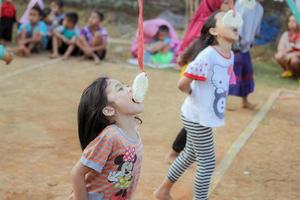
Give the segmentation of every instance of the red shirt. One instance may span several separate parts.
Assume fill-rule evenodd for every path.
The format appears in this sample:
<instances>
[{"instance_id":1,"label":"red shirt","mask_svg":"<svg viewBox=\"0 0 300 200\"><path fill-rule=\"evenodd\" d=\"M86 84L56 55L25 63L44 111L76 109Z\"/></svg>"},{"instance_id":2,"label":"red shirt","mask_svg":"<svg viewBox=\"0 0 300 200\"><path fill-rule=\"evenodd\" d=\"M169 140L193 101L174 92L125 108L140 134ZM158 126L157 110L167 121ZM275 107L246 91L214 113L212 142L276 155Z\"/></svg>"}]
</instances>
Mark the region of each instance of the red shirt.
<instances>
[{"instance_id":1,"label":"red shirt","mask_svg":"<svg viewBox=\"0 0 300 200\"><path fill-rule=\"evenodd\" d=\"M15 18L16 14L16 11L14 5L10 2L3 2L2 5L2 7L0 15L1 18Z\"/></svg>"}]
</instances>

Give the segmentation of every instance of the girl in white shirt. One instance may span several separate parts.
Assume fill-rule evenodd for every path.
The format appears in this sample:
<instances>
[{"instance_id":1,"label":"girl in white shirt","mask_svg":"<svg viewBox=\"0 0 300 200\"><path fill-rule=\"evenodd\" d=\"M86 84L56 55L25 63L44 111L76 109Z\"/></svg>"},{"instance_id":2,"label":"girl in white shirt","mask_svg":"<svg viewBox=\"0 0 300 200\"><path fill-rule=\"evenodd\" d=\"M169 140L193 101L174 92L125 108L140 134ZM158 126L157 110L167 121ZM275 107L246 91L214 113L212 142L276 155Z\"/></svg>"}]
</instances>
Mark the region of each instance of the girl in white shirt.
<instances>
[{"instance_id":1,"label":"girl in white shirt","mask_svg":"<svg viewBox=\"0 0 300 200\"><path fill-rule=\"evenodd\" d=\"M178 81L178 86L181 91L189 95L186 99L181 109L182 113L182 120L187 133L187 142L185 148L171 166L168 173L167 177L159 188L154 194L157 199L162 200L172 200L170 192L174 184L182 174L195 160L197 164L197 170L195 178L194 199L201 200L207 200L208 191L212 174L215 168L215 148L212 128L224 125L224 113L226 109L226 104L229 87L229 84L235 82L235 76L233 70L233 65L234 55L231 49L233 44L238 38L238 34L237 29L229 27L224 27L223 20L225 13L219 11L210 16L204 25L201 32L201 50L197 57L188 65L183 77Z\"/></svg>"}]
</instances>

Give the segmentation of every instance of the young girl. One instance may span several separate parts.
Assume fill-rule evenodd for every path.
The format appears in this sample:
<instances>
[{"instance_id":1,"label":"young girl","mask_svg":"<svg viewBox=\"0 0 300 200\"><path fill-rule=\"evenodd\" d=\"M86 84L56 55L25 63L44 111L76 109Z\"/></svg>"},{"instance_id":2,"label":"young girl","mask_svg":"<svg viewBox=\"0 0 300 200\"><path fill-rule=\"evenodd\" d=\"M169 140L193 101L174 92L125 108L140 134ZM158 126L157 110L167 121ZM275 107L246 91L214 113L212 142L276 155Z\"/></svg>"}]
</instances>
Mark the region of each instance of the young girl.
<instances>
[{"instance_id":1,"label":"young girl","mask_svg":"<svg viewBox=\"0 0 300 200\"><path fill-rule=\"evenodd\" d=\"M73 190L70 199L81 200L121 200L132 199L133 194L137 185L140 173L141 167L143 147L138 131L138 126L140 121L137 115L143 111L144 107L143 103L139 104L133 102L131 88L116 80L107 78L99 78L85 89L81 98L78 111L78 126L80 143L83 153L80 159L71 171Z\"/></svg>"},{"instance_id":2,"label":"young girl","mask_svg":"<svg viewBox=\"0 0 300 200\"><path fill-rule=\"evenodd\" d=\"M181 68L181 75L183 75L187 64L194 60L199 53L202 41L200 39L201 34L201 30L204 24L208 18L211 14L218 10L224 11L228 11L230 9L229 0L202 0L189 25L185 34L185 36L178 52L177 62ZM171 164L176 158L179 154L184 148L186 143L186 131L183 127L178 134L172 145L172 149L168 153L166 157L166 163Z\"/></svg>"},{"instance_id":3,"label":"young girl","mask_svg":"<svg viewBox=\"0 0 300 200\"><path fill-rule=\"evenodd\" d=\"M234 82L233 62L234 56L231 50L233 42L238 39L238 34L235 28L224 27L223 22L224 12L216 12L208 18L202 29L200 40L202 41L201 46L202 51L198 55L195 60L188 65L183 77L179 80L178 85L179 89L183 92L189 94L184 103L181 109L182 113L182 120L187 133L187 140L185 148L173 163L170 168L167 177L159 188L154 194L157 199L162 200L172 200L170 192L174 184L182 174L195 160L197 164L197 170L195 178L194 199L201 200L207 200L210 182L212 174L215 168L215 148L212 128L224 125L224 116L228 91L230 82Z\"/></svg>"},{"instance_id":4,"label":"young girl","mask_svg":"<svg viewBox=\"0 0 300 200\"><path fill-rule=\"evenodd\" d=\"M78 47L82 50L84 54L84 58L93 58L95 62L95 64L99 64L100 60L104 60L106 55L106 51L107 45L108 34L105 28L101 26L101 23L104 19L104 15L99 11L96 10L91 13L91 15L89 19L89 25L85 27L81 30L80 36L77 41L76 43Z\"/></svg>"},{"instance_id":5,"label":"young girl","mask_svg":"<svg viewBox=\"0 0 300 200\"><path fill-rule=\"evenodd\" d=\"M42 21L41 20L42 14L42 10L37 5L30 10L29 15L29 23L22 24L19 28L18 31L17 39L18 47L17 53L22 56L28 56L33 52L31 51L36 50L45 49L47 45L47 28L46 24Z\"/></svg>"},{"instance_id":6,"label":"young girl","mask_svg":"<svg viewBox=\"0 0 300 200\"><path fill-rule=\"evenodd\" d=\"M277 51L275 55L275 58L284 71L281 75L281 77L286 78L292 77L294 75L300 75L300 58L299 60L300 52L300 28L296 21L295 17L290 15L288 25L288 31L284 32L282 35L278 44Z\"/></svg>"}]
</instances>

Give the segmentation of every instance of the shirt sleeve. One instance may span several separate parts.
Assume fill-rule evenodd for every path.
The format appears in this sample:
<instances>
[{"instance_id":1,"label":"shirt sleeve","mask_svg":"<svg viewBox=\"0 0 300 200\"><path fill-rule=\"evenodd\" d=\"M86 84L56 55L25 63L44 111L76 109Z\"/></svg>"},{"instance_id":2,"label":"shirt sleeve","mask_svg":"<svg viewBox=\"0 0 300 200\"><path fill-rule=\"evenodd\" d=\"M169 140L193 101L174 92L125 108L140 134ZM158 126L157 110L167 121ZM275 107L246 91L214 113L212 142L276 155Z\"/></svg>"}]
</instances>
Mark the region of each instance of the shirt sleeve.
<instances>
[{"instance_id":1,"label":"shirt sleeve","mask_svg":"<svg viewBox=\"0 0 300 200\"><path fill-rule=\"evenodd\" d=\"M200 81L206 81L207 79L210 66L209 62L203 57L205 56L198 55L195 60L190 63L187 67L184 73L184 75L185 77Z\"/></svg>"},{"instance_id":2,"label":"shirt sleeve","mask_svg":"<svg viewBox=\"0 0 300 200\"><path fill-rule=\"evenodd\" d=\"M85 149L81 157L80 162L84 165L98 172L99 173L101 173L108 159L108 158L112 151L113 144L112 139L107 136L104 135L106 134L101 133L98 137L91 142Z\"/></svg>"}]
</instances>

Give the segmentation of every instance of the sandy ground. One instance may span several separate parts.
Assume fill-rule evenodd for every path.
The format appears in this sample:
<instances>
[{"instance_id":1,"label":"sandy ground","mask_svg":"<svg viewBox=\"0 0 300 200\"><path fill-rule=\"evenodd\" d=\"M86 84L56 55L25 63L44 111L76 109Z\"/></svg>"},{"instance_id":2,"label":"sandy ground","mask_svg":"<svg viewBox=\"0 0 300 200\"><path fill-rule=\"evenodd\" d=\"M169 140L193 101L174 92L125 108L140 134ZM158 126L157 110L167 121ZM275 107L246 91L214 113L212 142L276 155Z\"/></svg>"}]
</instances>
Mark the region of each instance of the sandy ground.
<instances>
[{"instance_id":1,"label":"sandy ground","mask_svg":"<svg viewBox=\"0 0 300 200\"><path fill-rule=\"evenodd\" d=\"M46 65L34 70L25 72L19 71L34 66L49 62L47 55L35 56L30 59L17 58L11 66L0 66L0 132L1 136L0 145L0 200L16 200L67 199L71 189L69 177L69 171L81 155L77 134L76 112L82 90L93 80L100 75L107 75L130 84L132 79L138 72L137 68L122 64L103 63L99 66L95 66L92 62L80 62L73 60ZM290 200L299 199L299 144L299 124L300 120L298 98L292 98L279 99L268 117L263 123L238 156L220 184L212 194L211 199L216 200L248 199L263 200L285 199ZM144 122L141 133L145 148L143 169L135 200L145 200L154 199L151 194L164 178L168 167L164 162L164 158L181 126L179 118L180 106L185 96L176 89L176 83L178 79L178 72L171 70L158 70L148 69L151 83L149 94L146 100L146 109L142 116ZM229 147L255 115L255 111L240 109L240 101L236 98L230 98L229 107L238 109L227 113L227 126L215 130L215 137L217 153L217 163L221 160ZM185 200L192 199L193 174L195 169L191 168L179 181L174 188L173 195L175 200ZM258 85L255 93L250 99L260 107L267 100L269 95L276 89ZM17 72L21 72L15 76L8 76Z\"/></svg>"}]
</instances>

